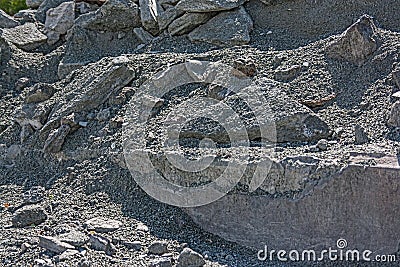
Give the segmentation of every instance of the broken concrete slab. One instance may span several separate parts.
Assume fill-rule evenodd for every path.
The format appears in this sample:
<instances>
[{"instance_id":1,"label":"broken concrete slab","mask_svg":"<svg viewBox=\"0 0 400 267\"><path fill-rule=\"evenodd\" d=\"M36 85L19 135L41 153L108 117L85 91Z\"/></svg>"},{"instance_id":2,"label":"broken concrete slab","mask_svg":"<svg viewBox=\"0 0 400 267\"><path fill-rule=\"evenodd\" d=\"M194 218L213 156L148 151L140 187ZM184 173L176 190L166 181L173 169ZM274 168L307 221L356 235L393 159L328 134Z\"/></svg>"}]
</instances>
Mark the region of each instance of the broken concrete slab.
<instances>
[{"instance_id":1,"label":"broken concrete slab","mask_svg":"<svg viewBox=\"0 0 400 267\"><path fill-rule=\"evenodd\" d=\"M1 30L0 35L3 38L7 41L15 45L19 48L26 51L31 51L39 47L44 44L47 40L47 36L39 31L34 23L27 23L13 28Z\"/></svg>"},{"instance_id":2,"label":"broken concrete slab","mask_svg":"<svg viewBox=\"0 0 400 267\"><path fill-rule=\"evenodd\" d=\"M335 40L327 46L326 51L327 55L331 58L348 61L354 64L359 65L363 64L371 54L377 50L378 46L378 41L377 28L375 25L372 16L364 15L356 22L352 25L342 34Z\"/></svg>"},{"instance_id":3,"label":"broken concrete slab","mask_svg":"<svg viewBox=\"0 0 400 267\"><path fill-rule=\"evenodd\" d=\"M209 21L195 29L189 34L189 39L193 42L201 41L221 46L230 46L246 44L250 42L250 33L253 28L253 22L251 18L243 7L230 11L222 12L209 20Z\"/></svg>"},{"instance_id":4,"label":"broken concrete slab","mask_svg":"<svg viewBox=\"0 0 400 267\"><path fill-rule=\"evenodd\" d=\"M176 6L176 8L182 10L186 12L211 12L228 10L236 8L242 5L245 1L246 0L180 0Z\"/></svg>"},{"instance_id":5,"label":"broken concrete slab","mask_svg":"<svg viewBox=\"0 0 400 267\"><path fill-rule=\"evenodd\" d=\"M398 248L398 237L400 233L398 226L398 218L400 214L400 198L395 189L400 186L398 176L400 170L397 161L394 157L392 167L384 166L370 166L350 165L337 175L326 176L324 180L315 185L313 189L298 199L283 196L279 197L263 196L255 196L232 193L211 204L201 207L185 209L197 224L205 230L231 241L263 251L266 245L271 250L300 250L313 249L317 251L331 247L336 248L337 239L343 238L348 241L348 249L370 250L376 253L395 253Z\"/></svg>"},{"instance_id":6,"label":"broken concrete slab","mask_svg":"<svg viewBox=\"0 0 400 267\"><path fill-rule=\"evenodd\" d=\"M215 14L213 13L187 13L182 16L178 18L171 23L168 28L168 32L172 35L182 35L188 33L200 25L208 21Z\"/></svg>"}]
</instances>

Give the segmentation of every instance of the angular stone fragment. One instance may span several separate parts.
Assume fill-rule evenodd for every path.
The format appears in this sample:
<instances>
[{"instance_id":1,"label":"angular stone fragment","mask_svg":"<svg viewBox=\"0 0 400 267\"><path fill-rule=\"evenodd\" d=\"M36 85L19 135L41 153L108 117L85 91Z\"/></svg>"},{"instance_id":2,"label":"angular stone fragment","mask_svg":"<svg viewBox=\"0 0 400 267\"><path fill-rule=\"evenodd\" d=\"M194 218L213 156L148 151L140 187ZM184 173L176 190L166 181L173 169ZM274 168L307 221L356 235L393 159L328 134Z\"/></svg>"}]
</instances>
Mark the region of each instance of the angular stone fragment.
<instances>
[{"instance_id":1,"label":"angular stone fragment","mask_svg":"<svg viewBox=\"0 0 400 267\"><path fill-rule=\"evenodd\" d=\"M69 2L71 0L43 0L38 9L37 8L36 19L39 21L43 23L45 23L46 18L46 14L49 9L54 8L55 8L65 2Z\"/></svg>"},{"instance_id":2,"label":"angular stone fragment","mask_svg":"<svg viewBox=\"0 0 400 267\"><path fill-rule=\"evenodd\" d=\"M206 263L203 257L203 256L189 248L184 248L182 252L180 254L178 258L178 262L177 267L185 267L189 266L194 267L201 267L205 265Z\"/></svg>"},{"instance_id":3,"label":"angular stone fragment","mask_svg":"<svg viewBox=\"0 0 400 267\"><path fill-rule=\"evenodd\" d=\"M19 25L19 23L5 12L1 9L0 10L0 28L10 28L15 27Z\"/></svg>"},{"instance_id":4,"label":"angular stone fragment","mask_svg":"<svg viewBox=\"0 0 400 267\"><path fill-rule=\"evenodd\" d=\"M82 246L88 242L89 241L89 237L83 233L75 230L72 230L72 231L60 235L59 238L61 241L72 245L77 247Z\"/></svg>"},{"instance_id":5,"label":"angular stone fragment","mask_svg":"<svg viewBox=\"0 0 400 267\"><path fill-rule=\"evenodd\" d=\"M4 29L0 32L2 37L7 41L12 43L18 47L22 49L27 51L31 51L35 49L43 44L47 41L47 36L43 34L39 31L34 23L27 23L20 26L8 29Z\"/></svg>"},{"instance_id":6,"label":"angular stone fragment","mask_svg":"<svg viewBox=\"0 0 400 267\"><path fill-rule=\"evenodd\" d=\"M365 129L361 126L357 124L355 126L355 144L360 145L367 143L371 140L370 139L365 131Z\"/></svg>"},{"instance_id":7,"label":"angular stone fragment","mask_svg":"<svg viewBox=\"0 0 400 267\"><path fill-rule=\"evenodd\" d=\"M46 14L45 28L48 39L47 42L51 45L56 43L60 38L60 36L66 34L69 29L73 26L75 18L75 3L71 1L72 2L65 2L59 5L58 7L49 9Z\"/></svg>"},{"instance_id":8,"label":"angular stone fragment","mask_svg":"<svg viewBox=\"0 0 400 267\"><path fill-rule=\"evenodd\" d=\"M111 244L110 240L104 237L97 235L91 235L90 238L90 244L92 248L99 251L103 251L108 255L113 255L116 251L116 250L113 244Z\"/></svg>"},{"instance_id":9,"label":"angular stone fragment","mask_svg":"<svg viewBox=\"0 0 400 267\"><path fill-rule=\"evenodd\" d=\"M161 31L165 29L177 18L185 13L184 11L179 10L174 7L171 7L160 13L160 14L158 18L158 22L159 28Z\"/></svg>"},{"instance_id":10,"label":"angular stone fragment","mask_svg":"<svg viewBox=\"0 0 400 267\"><path fill-rule=\"evenodd\" d=\"M377 50L378 46L378 41L377 28L374 23L373 18L367 15L364 15L360 18L335 40L327 46L326 51L328 56L334 59L344 60L350 62L354 64L359 65L363 64L371 54Z\"/></svg>"},{"instance_id":11,"label":"angular stone fragment","mask_svg":"<svg viewBox=\"0 0 400 267\"><path fill-rule=\"evenodd\" d=\"M197 27L198 26L208 21L214 14L212 13L187 13L172 22L168 27L168 32L172 35L180 35L185 34L191 31Z\"/></svg>"},{"instance_id":12,"label":"angular stone fragment","mask_svg":"<svg viewBox=\"0 0 400 267\"><path fill-rule=\"evenodd\" d=\"M133 30L136 35L138 38L142 43L150 43L154 38L151 34L142 28L140 27L141 28L136 28Z\"/></svg>"},{"instance_id":13,"label":"angular stone fragment","mask_svg":"<svg viewBox=\"0 0 400 267\"><path fill-rule=\"evenodd\" d=\"M250 33L253 28L253 22L251 18L243 7L230 11L222 12L211 19L206 23L193 30L189 35L189 39L193 42L200 41L222 46L230 46L246 44L250 42Z\"/></svg>"},{"instance_id":14,"label":"angular stone fragment","mask_svg":"<svg viewBox=\"0 0 400 267\"><path fill-rule=\"evenodd\" d=\"M139 0L140 11L141 21L144 28L148 31L153 34L157 34L159 32L158 21L158 17L161 11L162 11L161 7L156 0Z\"/></svg>"},{"instance_id":15,"label":"angular stone fragment","mask_svg":"<svg viewBox=\"0 0 400 267\"><path fill-rule=\"evenodd\" d=\"M85 225L88 230L93 230L97 232L111 232L117 230L122 226L122 222L117 220L108 219L100 217L96 217L86 221Z\"/></svg>"},{"instance_id":16,"label":"angular stone fragment","mask_svg":"<svg viewBox=\"0 0 400 267\"><path fill-rule=\"evenodd\" d=\"M161 255L166 253L168 252L167 243L162 241L154 241L148 248L148 252L151 254L157 255Z\"/></svg>"},{"instance_id":17,"label":"angular stone fragment","mask_svg":"<svg viewBox=\"0 0 400 267\"><path fill-rule=\"evenodd\" d=\"M39 236L39 242L38 246L46 249L53 252L57 253L61 253L67 250L73 250L76 248L75 247L67 243L61 241L57 238L48 236Z\"/></svg>"},{"instance_id":18,"label":"angular stone fragment","mask_svg":"<svg viewBox=\"0 0 400 267\"><path fill-rule=\"evenodd\" d=\"M45 143L43 150L47 153L56 153L60 151L67 135L70 133L71 127L68 125L62 125L61 127L54 131L50 133Z\"/></svg>"},{"instance_id":19,"label":"angular stone fragment","mask_svg":"<svg viewBox=\"0 0 400 267\"><path fill-rule=\"evenodd\" d=\"M47 215L44 210L40 205L29 205L21 208L16 211L13 215L12 219L12 223L14 227L22 227L29 226L33 224L38 225L42 223L47 219Z\"/></svg>"},{"instance_id":20,"label":"angular stone fragment","mask_svg":"<svg viewBox=\"0 0 400 267\"><path fill-rule=\"evenodd\" d=\"M246 0L182 0L176 5L177 9L179 9L188 12L210 12L228 10L236 8L242 5L245 1Z\"/></svg>"},{"instance_id":21,"label":"angular stone fragment","mask_svg":"<svg viewBox=\"0 0 400 267\"><path fill-rule=\"evenodd\" d=\"M396 101L393 105L390 111L388 122L387 122L389 126L394 127L400 127L400 101Z\"/></svg>"}]
</instances>

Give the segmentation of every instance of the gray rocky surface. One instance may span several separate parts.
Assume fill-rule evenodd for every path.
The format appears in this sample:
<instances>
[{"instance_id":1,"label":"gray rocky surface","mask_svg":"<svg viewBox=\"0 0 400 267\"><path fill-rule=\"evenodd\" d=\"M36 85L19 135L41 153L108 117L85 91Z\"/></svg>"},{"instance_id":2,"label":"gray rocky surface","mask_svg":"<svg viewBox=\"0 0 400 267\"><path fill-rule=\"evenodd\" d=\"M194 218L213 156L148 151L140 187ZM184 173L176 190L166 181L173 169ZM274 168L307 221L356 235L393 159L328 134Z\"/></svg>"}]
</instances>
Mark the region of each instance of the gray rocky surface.
<instances>
[{"instance_id":1,"label":"gray rocky surface","mask_svg":"<svg viewBox=\"0 0 400 267\"><path fill-rule=\"evenodd\" d=\"M397 12L398 0L347 1L343 0L249 1L191 1L199 4L188 6L189 1L157 0L157 13L150 9L148 32L142 24L141 1L116 0L102 1L76 1L73 26L51 46L44 39L27 48L2 36L0 42L0 266L194 266L198 263L208 267L237 266L326 266L330 267L349 266L348 262L264 262L257 259L257 252L266 245L274 249L335 247L337 239L346 238L349 248L367 248L374 252L398 255L398 198L397 194L399 167L398 81L400 20ZM145 148L141 152L152 161L151 170L177 185L200 188L214 182L229 165L232 177L242 174L228 193L216 202L197 208L178 208L159 202L145 192L137 179L141 173L131 174L129 169L143 161L130 162L125 145L127 129L140 129L141 125L132 122L129 112L139 99L146 106L155 105L144 130ZM45 36L46 12L68 1L44 0L38 9L21 11L12 18L27 28L31 39L32 31ZM246 91L233 91L237 87L197 82L180 86L164 95L158 94L164 85L190 78L198 82L204 76L211 82L214 74L226 74L220 65L236 67L227 71L239 85L247 84ZM216 156L207 168L194 173L185 171L171 161L179 152L189 161L204 161ZM177 119L203 114L217 120L192 120L179 132ZM153 86L154 96L143 90L143 84L157 73L164 78ZM180 133L176 143L168 143L167 127L163 122L172 122L171 133ZM204 73L203 61L211 61L216 68ZM223 114L218 111L225 104L233 108L233 113ZM87 222L94 218L104 218L94 227L87 227ZM191 13L190 8L220 11ZM208 105L195 104L201 98L209 99ZM225 124L230 129L228 134L218 126ZM362 262L363 266L375 267L376 263ZM201 31L201 40L190 39ZM389 262L379 266L396 266ZM235 140L228 140L229 132ZM12 27L1 32L14 31Z\"/></svg>"},{"instance_id":2,"label":"gray rocky surface","mask_svg":"<svg viewBox=\"0 0 400 267\"><path fill-rule=\"evenodd\" d=\"M188 12L210 12L228 10L236 8L242 5L245 1L246 0L180 0L176 6L179 9Z\"/></svg>"},{"instance_id":3,"label":"gray rocky surface","mask_svg":"<svg viewBox=\"0 0 400 267\"><path fill-rule=\"evenodd\" d=\"M34 23L28 23L8 29L2 29L0 36L6 40L6 41L11 43L24 50L29 51L36 49L47 41L47 37L43 33L39 31Z\"/></svg>"},{"instance_id":4,"label":"gray rocky surface","mask_svg":"<svg viewBox=\"0 0 400 267\"><path fill-rule=\"evenodd\" d=\"M19 23L5 12L4 11L0 9L0 28L11 28L16 26L20 24Z\"/></svg>"},{"instance_id":5,"label":"gray rocky surface","mask_svg":"<svg viewBox=\"0 0 400 267\"><path fill-rule=\"evenodd\" d=\"M49 9L46 13L45 29L47 37L48 37L47 41L50 45L55 44L59 40L61 35L65 35L67 32L73 25L75 18L75 2L65 2L54 8Z\"/></svg>"},{"instance_id":6,"label":"gray rocky surface","mask_svg":"<svg viewBox=\"0 0 400 267\"><path fill-rule=\"evenodd\" d=\"M217 15L211 19L206 23L200 26L193 31L189 35L189 39L194 42L201 41L223 46L228 46L241 45L246 44L250 42L250 33L253 28L253 22L251 18L243 7L241 7L236 10L223 12Z\"/></svg>"}]
</instances>

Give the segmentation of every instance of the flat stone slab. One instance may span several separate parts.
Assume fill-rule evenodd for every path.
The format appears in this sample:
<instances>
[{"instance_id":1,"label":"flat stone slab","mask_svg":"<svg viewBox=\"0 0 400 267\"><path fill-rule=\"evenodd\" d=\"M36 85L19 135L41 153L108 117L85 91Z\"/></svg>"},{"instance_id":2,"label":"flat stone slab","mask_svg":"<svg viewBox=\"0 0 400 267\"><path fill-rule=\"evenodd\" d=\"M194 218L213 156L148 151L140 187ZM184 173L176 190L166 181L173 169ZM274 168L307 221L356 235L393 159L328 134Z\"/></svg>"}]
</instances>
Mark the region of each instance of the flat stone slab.
<instances>
[{"instance_id":1,"label":"flat stone slab","mask_svg":"<svg viewBox=\"0 0 400 267\"><path fill-rule=\"evenodd\" d=\"M366 158L361 155L355 156L354 164L350 165L337 175L319 182L312 191L298 199L293 199L282 196L273 198L269 195L255 196L232 193L213 203L205 206L186 209L187 212L197 224L205 230L231 241L263 251L264 246L268 246L269 250L296 250L313 249L317 251L331 247L336 250L337 240L344 239L348 242L346 249L370 250L377 253L393 253L397 251L400 237L400 230L398 220L400 216L400 197L398 190L400 183L400 175L399 158L393 157L384 157L376 160L382 160L383 164L369 167L360 165L356 162Z\"/></svg>"},{"instance_id":2,"label":"flat stone slab","mask_svg":"<svg viewBox=\"0 0 400 267\"><path fill-rule=\"evenodd\" d=\"M110 232L114 231L118 229L122 226L122 222L117 220L109 219L100 217L96 217L89 220L85 223L87 229L89 230L93 230L97 232Z\"/></svg>"},{"instance_id":3,"label":"flat stone slab","mask_svg":"<svg viewBox=\"0 0 400 267\"><path fill-rule=\"evenodd\" d=\"M34 23L27 23L20 26L8 29L3 29L0 35L7 41L26 51L30 51L35 49L43 44L47 41L47 36L39 31Z\"/></svg>"}]
</instances>

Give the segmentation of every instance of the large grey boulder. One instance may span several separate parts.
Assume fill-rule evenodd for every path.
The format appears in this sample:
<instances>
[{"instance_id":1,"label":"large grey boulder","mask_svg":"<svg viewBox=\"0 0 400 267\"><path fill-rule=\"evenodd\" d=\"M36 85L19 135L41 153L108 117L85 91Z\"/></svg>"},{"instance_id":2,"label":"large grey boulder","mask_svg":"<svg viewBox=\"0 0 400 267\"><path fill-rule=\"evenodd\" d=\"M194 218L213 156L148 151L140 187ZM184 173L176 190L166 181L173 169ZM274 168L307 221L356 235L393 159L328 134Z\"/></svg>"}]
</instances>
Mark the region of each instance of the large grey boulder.
<instances>
[{"instance_id":1,"label":"large grey boulder","mask_svg":"<svg viewBox=\"0 0 400 267\"><path fill-rule=\"evenodd\" d=\"M55 8L49 9L46 14L45 28L48 39L47 42L51 45L56 43L60 38L60 36L66 34L69 29L73 26L75 18L75 4L72 0L71 2L65 2Z\"/></svg>"},{"instance_id":2,"label":"large grey boulder","mask_svg":"<svg viewBox=\"0 0 400 267\"><path fill-rule=\"evenodd\" d=\"M5 12L4 11L0 9L0 28L10 28L15 27L20 24L19 23Z\"/></svg>"},{"instance_id":3,"label":"large grey boulder","mask_svg":"<svg viewBox=\"0 0 400 267\"><path fill-rule=\"evenodd\" d=\"M188 12L210 12L228 10L236 8L242 5L246 0L180 0L176 6L178 10L179 9Z\"/></svg>"},{"instance_id":4,"label":"large grey boulder","mask_svg":"<svg viewBox=\"0 0 400 267\"><path fill-rule=\"evenodd\" d=\"M354 64L359 65L363 64L367 59L378 47L378 41L377 28L374 23L373 18L367 15L364 15L359 19L352 25L342 34L335 40L327 46L326 51L328 56L335 59L344 60L350 62Z\"/></svg>"},{"instance_id":5,"label":"large grey boulder","mask_svg":"<svg viewBox=\"0 0 400 267\"><path fill-rule=\"evenodd\" d=\"M200 25L208 21L214 14L212 13L187 13L175 20L170 24L168 28L168 32L172 35L180 35L188 33Z\"/></svg>"},{"instance_id":6,"label":"large grey boulder","mask_svg":"<svg viewBox=\"0 0 400 267\"><path fill-rule=\"evenodd\" d=\"M58 68L58 73L60 78L64 77L74 70L79 68L89 63L97 61L108 56L117 56L134 52L138 45L142 43L135 33L133 29L140 27L140 21L139 8L132 0L109 0L96 11L82 15L75 21L75 25L72 27L67 36L66 48L66 52L64 57Z\"/></svg>"},{"instance_id":7,"label":"large grey boulder","mask_svg":"<svg viewBox=\"0 0 400 267\"><path fill-rule=\"evenodd\" d=\"M250 33L253 28L253 22L251 18L243 7L230 11L222 12L211 19L206 23L193 30L189 35L189 39L193 42L200 41L222 46L226 46L241 45L246 44L250 42Z\"/></svg>"},{"instance_id":8,"label":"large grey boulder","mask_svg":"<svg viewBox=\"0 0 400 267\"><path fill-rule=\"evenodd\" d=\"M34 23L28 23L12 28L8 29L4 29L0 31L0 36L17 47L26 51L31 51L46 43L48 37L39 31Z\"/></svg>"}]
</instances>

